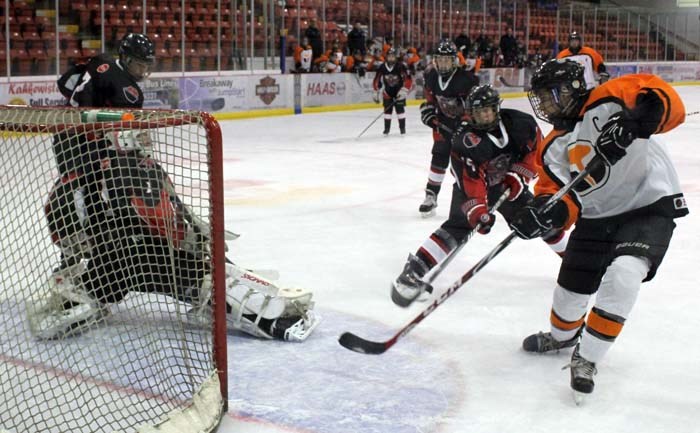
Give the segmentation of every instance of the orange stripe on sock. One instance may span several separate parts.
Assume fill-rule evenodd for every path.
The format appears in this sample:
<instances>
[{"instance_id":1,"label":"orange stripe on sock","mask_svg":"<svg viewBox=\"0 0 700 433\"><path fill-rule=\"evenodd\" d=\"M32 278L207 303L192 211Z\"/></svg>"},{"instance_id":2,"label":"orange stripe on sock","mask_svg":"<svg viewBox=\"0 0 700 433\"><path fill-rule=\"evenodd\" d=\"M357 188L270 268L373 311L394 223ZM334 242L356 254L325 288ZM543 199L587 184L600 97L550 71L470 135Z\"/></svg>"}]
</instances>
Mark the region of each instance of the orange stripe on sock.
<instances>
[{"instance_id":1,"label":"orange stripe on sock","mask_svg":"<svg viewBox=\"0 0 700 433\"><path fill-rule=\"evenodd\" d=\"M569 331L577 329L581 327L584 323L585 315L578 320L573 322L566 321L562 319L552 310L550 316L550 321L553 326L564 331Z\"/></svg>"},{"instance_id":2,"label":"orange stripe on sock","mask_svg":"<svg viewBox=\"0 0 700 433\"><path fill-rule=\"evenodd\" d=\"M611 337L617 337L621 332L623 325L624 324L603 317L598 314L594 311L591 311L588 317L587 326L600 334Z\"/></svg>"}]
</instances>

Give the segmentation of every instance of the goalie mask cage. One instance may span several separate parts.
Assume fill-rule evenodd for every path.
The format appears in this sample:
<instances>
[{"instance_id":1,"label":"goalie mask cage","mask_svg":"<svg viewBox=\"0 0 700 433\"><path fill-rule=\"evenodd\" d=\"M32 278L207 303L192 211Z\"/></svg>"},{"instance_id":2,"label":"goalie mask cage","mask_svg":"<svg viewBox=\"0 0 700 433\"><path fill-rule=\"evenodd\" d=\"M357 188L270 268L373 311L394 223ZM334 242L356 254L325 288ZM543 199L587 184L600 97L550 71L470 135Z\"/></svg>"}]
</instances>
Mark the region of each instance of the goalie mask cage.
<instances>
[{"instance_id":1,"label":"goalie mask cage","mask_svg":"<svg viewBox=\"0 0 700 433\"><path fill-rule=\"evenodd\" d=\"M215 432L226 408L226 330L225 326L223 196L221 133L218 123L208 113L172 110L112 110L90 117L94 109L0 107L0 433L72 432ZM71 310L91 304L87 318L72 324L67 330L55 329L36 318L49 317L62 322ZM68 303L63 295L68 290L75 293Z\"/></svg>"}]
</instances>

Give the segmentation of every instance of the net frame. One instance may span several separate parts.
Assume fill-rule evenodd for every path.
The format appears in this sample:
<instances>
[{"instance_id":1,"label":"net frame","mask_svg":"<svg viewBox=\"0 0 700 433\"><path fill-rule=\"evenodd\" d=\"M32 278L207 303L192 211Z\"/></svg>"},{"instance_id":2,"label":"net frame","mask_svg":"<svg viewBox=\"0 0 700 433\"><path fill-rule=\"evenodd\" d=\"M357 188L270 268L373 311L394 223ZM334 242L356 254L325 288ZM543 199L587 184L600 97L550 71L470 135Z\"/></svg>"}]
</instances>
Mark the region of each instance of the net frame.
<instances>
[{"instance_id":1,"label":"net frame","mask_svg":"<svg viewBox=\"0 0 700 433\"><path fill-rule=\"evenodd\" d=\"M211 370L205 380L198 384L189 401L179 403L175 409L155 416L153 420L115 430L111 424L105 424L103 431L126 432L131 431L146 432L215 431L227 407L227 360L226 345L225 264L222 137L218 122L210 114L203 112L172 110L131 110L128 120L105 122L84 122L87 109L0 106L0 146L9 139L26 135L56 134L67 131L77 134L94 134L102 131L145 130L161 128L175 128L194 125L205 129L206 163L208 169L207 192L209 205L208 214L204 220L208 224L209 236L209 260L212 282L211 308L212 312L211 337ZM0 417L0 429L32 427L35 431L63 431L68 425L72 431L79 431L67 420L57 420L54 426L51 420L40 419L34 426L26 424L37 415L33 414L28 418L17 415ZM36 371L39 376L50 374L65 374L58 368L25 361L18 362L8 355L0 343L0 377L11 371L6 367L13 363L12 368L19 369L31 380L31 376L25 372ZM20 411L31 411L30 403L6 400L3 392L0 407L7 407L12 412L12 403ZM5 154L0 147L0 166L7 165L13 155ZM75 373L70 379L85 380ZM0 230L5 230L5 224L0 224ZM45 227L39 229L45 237ZM118 113L127 111L109 110Z\"/></svg>"}]
</instances>

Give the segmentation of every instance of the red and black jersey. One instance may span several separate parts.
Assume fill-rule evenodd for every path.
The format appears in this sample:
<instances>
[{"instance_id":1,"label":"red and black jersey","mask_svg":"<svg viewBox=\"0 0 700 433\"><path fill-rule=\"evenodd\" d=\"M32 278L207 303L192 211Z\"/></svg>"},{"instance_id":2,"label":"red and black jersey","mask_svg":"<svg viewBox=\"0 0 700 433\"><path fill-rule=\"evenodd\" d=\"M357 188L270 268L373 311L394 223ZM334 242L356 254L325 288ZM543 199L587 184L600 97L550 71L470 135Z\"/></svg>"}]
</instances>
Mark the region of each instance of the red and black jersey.
<instances>
[{"instance_id":1,"label":"red and black jersey","mask_svg":"<svg viewBox=\"0 0 700 433\"><path fill-rule=\"evenodd\" d=\"M439 122L455 130L460 124L465 113L466 101L468 95L472 88L479 84L479 78L471 72L457 67L449 77L444 78L439 74L435 68L431 68L425 72L425 90L424 90L426 102L436 106Z\"/></svg>"},{"instance_id":2,"label":"red and black jersey","mask_svg":"<svg viewBox=\"0 0 700 433\"><path fill-rule=\"evenodd\" d=\"M143 94L138 84L119 62L114 60L106 54L102 54L90 59L86 65L72 68L61 77L58 82L59 88L64 95L70 94L69 99L69 105L76 107L103 107L126 108L142 108L144 100Z\"/></svg>"},{"instance_id":3,"label":"red and black jersey","mask_svg":"<svg viewBox=\"0 0 700 433\"><path fill-rule=\"evenodd\" d=\"M486 199L488 188L502 182L507 171L517 172L527 182L535 176L538 170L536 155L536 151L542 139L542 134L535 120L531 115L512 109L501 109L499 126L491 131L474 130L465 122L459 132L452 139L451 166L459 188L471 199Z\"/></svg>"},{"instance_id":4,"label":"red and black jersey","mask_svg":"<svg viewBox=\"0 0 700 433\"><path fill-rule=\"evenodd\" d=\"M390 67L387 63L383 63L377 70L373 83L374 90L384 89L385 93L392 98L396 96L399 90L403 87L407 89L410 89L412 85L412 80L406 66L403 62L398 62Z\"/></svg>"}]
</instances>

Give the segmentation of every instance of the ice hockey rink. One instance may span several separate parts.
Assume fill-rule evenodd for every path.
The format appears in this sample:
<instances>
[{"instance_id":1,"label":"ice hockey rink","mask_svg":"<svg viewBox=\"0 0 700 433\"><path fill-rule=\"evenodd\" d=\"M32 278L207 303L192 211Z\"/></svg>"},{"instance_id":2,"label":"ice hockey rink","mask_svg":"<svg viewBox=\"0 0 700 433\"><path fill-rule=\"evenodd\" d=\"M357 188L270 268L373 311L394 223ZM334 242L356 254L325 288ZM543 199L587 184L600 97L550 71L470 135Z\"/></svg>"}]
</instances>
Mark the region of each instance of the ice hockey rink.
<instances>
[{"instance_id":1,"label":"ice hockey rink","mask_svg":"<svg viewBox=\"0 0 700 433\"><path fill-rule=\"evenodd\" d=\"M430 130L421 124L417 106L408 107L407 134L400 137L395 118L390 136L383 137L381 119L359 139L355 137L381 112L376 109L222 122L224 146L226 225L243 236L229 244L231 259L249 268L276 270L280 285L312 288L322 323L305 343L263 341L236 334L228 336L229 408L219 432L372 433L413 433L458 432L483 433L575 431L579 432L700 433L700 345L698 341L700 294L698 267L700 260L700 115L687 117L686 123L663 137L678 170L691 213L678 221L672 244L654 281L643 285L640 296L620 338L599 366L595 392L578 408L570 395L568 368L571 349L556 354L534 355L521 351L521 340L531 333L547 329L552 294L560 260L543 242L516 240L432 314L382 356L353 353L337 344L338 335L346 331L385 341L428 305L420 302L405 310L390 301L389 284L401 270L406 258L447 217L452 179L448 173L434 218L422 219L416 210L423 199L432 143ZM439 294L510 233L500 216L490 235L475 235L434 285ZM689 113L700 110L700 87L678 87ZM502 106L532 112L526 98L505 99Z\"/></svg>"}]
</instances>

